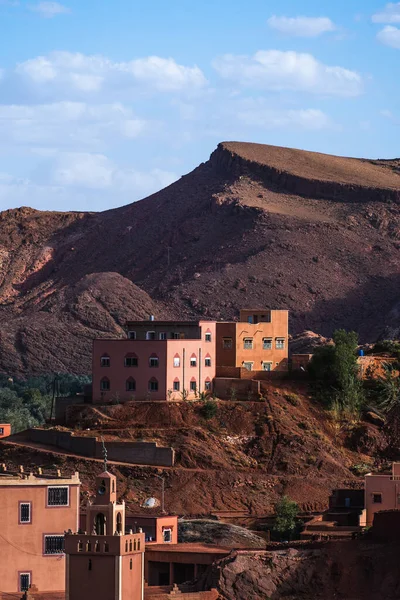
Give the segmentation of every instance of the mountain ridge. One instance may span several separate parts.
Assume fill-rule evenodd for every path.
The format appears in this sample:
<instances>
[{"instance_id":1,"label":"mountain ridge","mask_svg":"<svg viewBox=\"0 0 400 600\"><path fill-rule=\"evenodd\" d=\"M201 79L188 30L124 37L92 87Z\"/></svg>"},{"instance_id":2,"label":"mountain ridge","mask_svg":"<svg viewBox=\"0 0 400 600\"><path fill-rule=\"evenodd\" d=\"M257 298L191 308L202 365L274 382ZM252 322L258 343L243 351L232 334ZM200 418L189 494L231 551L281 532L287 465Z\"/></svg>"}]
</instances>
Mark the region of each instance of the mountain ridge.
<instances>
[{"instance_id":1,"label":"mountain ridge","mask_svg":"<svg viewBox=\"0 0 400 600\"><path fill-rule=\"evenodd\" d=\"M125 319L146 318L150 313L159 318L235 318L240 308L250 304L290 309L293 334L308 328L328 337L339 326L357 329L364 341L374 341L390 324L390 335L396 335L400 325L398 289L400 258L400 161L353 159L248 143L222 142L208 160L170 186L138 202L100 213L36 211L26 207L0 212L0 371L18 375L53 371L90 372L91 337L123 334L122 326Z\"/></svg>"}]
</instances>

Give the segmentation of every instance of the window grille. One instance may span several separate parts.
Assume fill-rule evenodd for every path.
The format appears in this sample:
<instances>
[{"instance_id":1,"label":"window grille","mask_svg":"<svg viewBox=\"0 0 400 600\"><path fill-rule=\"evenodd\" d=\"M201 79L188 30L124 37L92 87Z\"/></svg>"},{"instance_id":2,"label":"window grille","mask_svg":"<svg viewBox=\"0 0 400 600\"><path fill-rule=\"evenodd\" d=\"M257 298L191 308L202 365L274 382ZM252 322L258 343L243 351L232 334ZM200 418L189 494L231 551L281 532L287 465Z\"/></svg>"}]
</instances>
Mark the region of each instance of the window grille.
<instances>
[{"instance_id":1,"label":"window grille","mask_svg":"<svg viewBox=\"0 0 400 600\"><path fill-rule=\"evenodd\" d=\"M48 490L48 503L47 501L48 506L68 506L69 502L69 489L66 485L66 487L49 487Z\"/></svg>"},{"instance_id":2,"label":"window grille","mask_svg":"<svg viewBox=\"0 0 400 600\"><path fill-rule=\"evenodd\" d=\"M29 590L31 583L31 577L30 573L21 573L20 576L20 591L24 592Z\"/></svg>"},{"instance_id":3,"label":"window grille","mask_svg":"<svg viewBox=\"0 0 400 600\"><path fill-rule=\"evenodd\" d=\"M31 504L29 503L21 503L20 506L20 522L23 523L30 523L31 521Z\"/></svg>"},{"instance_id":4,"label":"window grille","mask_svg":"<svg viewBox=\"0 0 400 600\"><path fill-rule=\"evenodd\" d=\"M263 348L264 350L268 350L272 349L272 339L270 338L264 338L263 341Z\"/></svg>"},{"instance_id":5,"label":"window grille","mask_svg":"<svg viewBox=\"0 0 400 600\"><path fill-rule=\"evenodd\" d=\"M57 536L53 535L45 535L45 550L44 552L46 555L51 554L64 554L64 536L60 535Z\"/></svg>"},{"instance_id":6,"label":"window grille","mask_svg":"<svg viewBox=\"0 0 400 600\"><path fill-rule=\"evenodd\" d=\"M285 339L283 338L277 338L276 341L276 349L284 349L285 347Z\"/></svg>"},{"instance_id":7,"label":"window grille","mask_svg":"<svg viewBox=\"0 0 400 600\"><path fill-rule=\"evenodd\" d=\"M253 338L245 338L244 341L244 349L253 349Z\"/></svg>"}]
</instances>

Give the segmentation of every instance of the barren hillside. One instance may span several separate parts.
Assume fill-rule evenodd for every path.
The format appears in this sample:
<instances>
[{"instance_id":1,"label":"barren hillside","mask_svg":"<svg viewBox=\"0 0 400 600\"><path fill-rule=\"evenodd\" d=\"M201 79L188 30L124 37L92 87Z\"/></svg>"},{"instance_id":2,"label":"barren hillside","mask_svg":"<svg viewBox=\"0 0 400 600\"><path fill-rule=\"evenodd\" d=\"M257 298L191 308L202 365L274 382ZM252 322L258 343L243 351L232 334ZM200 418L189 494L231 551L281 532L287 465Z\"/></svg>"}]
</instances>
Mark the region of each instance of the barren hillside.
<instances>
[{"instance_id":1,"label":"barren hillside","mask_svg":"<svg viewBox=\"0 0 400 600\"><path fill-rule=\"evenodd\" d=\"M400 257L400 161L358 160L254 144L222 143L209 160L171 186L142 201L102 213L43 213L26 208L2 212L0 218L0 371L19 374L54 371L89 372L91 337L122 334L121 325L126 318L144 318L150 313L160 317L236 318L239 308L248 305L290 309L292 333L308 329L329 336L337 326L357 329L365 342L378 338L389 325L388 333L395 336L400 325L399 273Z\"/></svg>"}]
</instances>

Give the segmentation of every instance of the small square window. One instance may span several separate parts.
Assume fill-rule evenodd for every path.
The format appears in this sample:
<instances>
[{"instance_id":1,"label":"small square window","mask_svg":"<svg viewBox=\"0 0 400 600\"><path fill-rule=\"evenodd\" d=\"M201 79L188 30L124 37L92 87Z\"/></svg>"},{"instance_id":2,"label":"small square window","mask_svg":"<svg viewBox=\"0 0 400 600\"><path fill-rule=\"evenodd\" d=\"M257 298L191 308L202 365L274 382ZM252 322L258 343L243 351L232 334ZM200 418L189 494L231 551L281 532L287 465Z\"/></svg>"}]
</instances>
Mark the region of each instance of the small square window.
<instances>
[{"instance_id":1,"label":"small square window","mask_svg":"<svg viewBox=\"0 0 400 600\"><path fill-rule=\"evenodd\" d=\"M263 362L262 365L262 370L267 371L271 371L272 369L272 362Z\"/></svg>"},{"instance_id":2,"label":"small square window","mask_svg":"<svg viewBox=\"0 0 400 600\"><path fill-rule=\"evenodd\" d=\"M212 341L212 337L211 333L206 333L205 336L205 340L206 342L210 342Z\"/></svg>"},{"instance_id":3,"label":"small square window","mask_svg":"<svg viewBox=\"0 0 400 600\"><path fill-rule=\"evenodd\" d=\"M271 350L272 348L272 338L263 338L263 349L266 350Z\"/></svg>"},{"instance_id":4,"label":"small square window","mask_svg":"<svg viewBox=\"0 0 400 600\"><path fill-rule=\"evenodd\" d=\"M244 362L243 364L243 368L249 371L252 371L253 369L253 362Z\"/></svg>"},{"instance_id":5,"label":"small square window","mask_svg":"<svg viewBox=\"0 0 400 600\"><path fill-rule=\"evenodd\" d=\"M32 503L29 502L25 503L20 503L20 523L31 523L31 504Z\"/></svg>"},{"instance_id":6,"label":"small square window","mask_svg":"<svg viewBox=\"0 0 400 600\"><path fill-rule=\"evenodd\" d=\"M190 366L192 367L196 367L197 365L197 358L195 357L191 357L190 360Z\"/></svg>"},{"instance_id":7,"label":"small square window","mask_svg":"<svg viewBox=\"0 0 400 600\"><path fill-rule=\"evenodd\" d=\"M173 362L173 366L176 367L180 367L180 357L174 357Z\"/></svg>"},{"instance_id":8,"label":"small square window","mask_svg":"<svg viewBox=\"0 0 400 600\"><path fill-rule=\"evenodd\" d=\"M211 367L211 359L210 357L206 357L205 360L205 367Z\"/></svg>"},{"instance_id":9,"label":"small square window","mask_svg":"<svg viewBox=\"0 0 400 600\"><path fill-rule=\"evenodd\" d=\"M48 555L49 554L64 554L64 535L45 535L44 554Z\"/></svg>"},{"instance_id":10,"label":"small square window","mask_svg":"<svg viewBox=\"0 0 400 600\"><path fill-rule=\"evenodd\" d=\"M128 334L128 339L133 340L137 339L136 338L136 332L134 331L129 331Z\"/></svg>"},{"instance_id":11,"label":"small square window","mask_svg":"<svg viewBox=\"0 0 400 600\"><path fill-rule=\"evenodd\" d=\"M285 339L283 338L277 338L276 341L276 349L280 349L280 350L285 348Z\"/></svg>"},{"instance_id":12,"label":"small square window","mask_svg":"<svg viewBox=\"0 0 400 600\"><path fill-rule=\"evenodd\" d=\"M173 390L176 391L180 391L180 382L178 381L174 381L173 384Z\"/></svg>"},{"instance_id":13,"label":"small square window","mask_svg":"<svg viewBox=\"0 0 400 600\"><path fill-rule=\"evenodd\" d=\"M104 367L110 367L110 357L106 356L102 356L104 357L101 357L101 366Z\"/></svg>"},{"instance_id":14,"label":"small square window","mask_svg":"<svg viewBox=\"0 0 400 600\"><path fill-rule=\"evenodd\" d=\"M253 338L244 338L244 349L253 349Z\"/></svg>"},{"instance_id":15,"label":"small square window","mask_svg":"<svg viewBox=\"0 0 400 600\"><path fill-rule=\"evenodd\" d=\"M150 357L149 362L149 366L152 368L157 368L159 365L159 361L158 357Z\"/></svg>"},{"instance_id":16,"label":"small square window","mask_svg":"<svg viewBox=\"0 0 400 600\"><path fill-rule=\"evenodd\" d=\"M376 504L381 504L382 502L382 494L380 493L373 493L372 495L373 503Z\"/></svg>"},{"instance_id":17,"label":"small square window","mask_svg":"<svg viewBox=\"0 0 400 600\"><path fill-rule=\"evenodd\" d=\"M197 385L196 381L191 381L190 384L190 389L191 391L196 392L197 390Z\"/></svg>"},{"instance_id":18,"label":"small square window","mask_svg":"<svg viewBox=\"0 0 400 600\"><path fill-rule=\"evenodd\" d=\"M160 332L159 335L159 340L167 340L167 333L165 332Z\"/></svg>"},{"instance_id":19,"label":"small square window","mask_svg":"<svg viewBox=\"0 0 400 600\"><path fill-rule=\"evenodd\" d=\"M226 349L231 349L232 347L232 338L223 338L223 348Z\"/></svg>"},{"instance_id":20,"label":"small square window","mask_svg":"<svg viewBox=\"0 0 400 600\"><path fill-rule=\"evenodd\" d=\"M69 506L69 486L55 486L53 487L48 487L48 497L47 506Z\"/></svg>"}]
</instances>

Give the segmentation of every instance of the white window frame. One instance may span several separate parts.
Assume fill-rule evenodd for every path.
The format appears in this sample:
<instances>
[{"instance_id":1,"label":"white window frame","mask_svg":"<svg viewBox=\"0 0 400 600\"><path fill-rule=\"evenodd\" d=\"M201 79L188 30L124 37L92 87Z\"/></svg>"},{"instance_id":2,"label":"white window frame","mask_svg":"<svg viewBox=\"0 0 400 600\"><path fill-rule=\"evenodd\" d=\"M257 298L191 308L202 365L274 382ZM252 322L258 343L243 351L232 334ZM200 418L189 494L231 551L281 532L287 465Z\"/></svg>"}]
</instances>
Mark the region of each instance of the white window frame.
<instances>
[{"instance_id":1,"label":"white window frame","mask_svg":"<svg viewBox=\"0 0 400 600\"><path fill-rule=\"evenodd\" d=\"M211 361L211 357L205 357L205 367L211 367L212 365Z\"/></svg>"},{"instance_id":2,"label":"white window frame","mask_svg":"<svg viewBox=\"0 0 400 600\"><path fill-rule=\"evenodd\" d=\"M173 364L174 368L180 367L180 357L174 357L173 360Z\"/></svg>"},{"instance_id":3,"label":"white window frame","mask_svg":"<svg viewBox=\"0 0 400 600\"><path fill-rule=\"evenodd\" d=\"M31 524L32 522L32 503L29 501L25 502L21 501L19 505L19 524ZM22 506L29 506L29 519L27 520L22 520Z\"/></svg>"},{"instance_id":4,"label":"white window frame","mask_svg":"<svg viewBox=\"0 0 400 600\"><path fill-rule=\"evenodd\" d=\"M160 332L159 335L159 340L162 340L163 341L167 340L167 333L165 332Z\"/></svg>"},{"instance_id":5,"label":"white window frame","mask_svg":"<svg viewBox=\"0 0 400 600\"><path fill-rule=\"evenodd\" d=\"M243 347L246 351L247 350L253 349L253 338L251 337L247 337L243 339Z\"/></svg>"},{"instance_id":6,"label":"white window frame","mask_svg":"<svg viewBox=\"0 0 400 600\"><path fill-rule=\"evenodd\" d=\"M276 349L279 350L284 350L285 348L285 338L276 338Z\"/></svg>"},{"instance_id":7,"label":"white window frame","mask_svg":"<svg viewBox=\"0 0 400 600\"><path fill-rule=\"evenodd\" d=\"M163 543L172 543L172 528L166 528L162 530L163 538ZM165 540L164 536L165 534L165 532L169 532L170 536L170 538L169 540Z\"/></svg>"},{"instance_id":8,"label":"white window frame","mask_svg":"<svg viewBox=\"0 0 400 600\"><path fill-rule=\"evenodd\" d=\"M32 584L32 581L31 572L26 571L28 572L20 572L19 575L19 591L21 592L28 591ZM28 586L27 590L24 590L22 586L22 578L23 576L27 576L28 578Z\"/></svg>"},{"instance_id":9,"label":"white window frame","mask_svg":"<svg viewBox=\"0 0 400 600\"><path fill-rule=\"evenodd\" d=\"M69 507L70 503L70 487L68 486L60 486L54 485L56 486L48 486L47 489L47 501L46 505L47 507L56 508L65 507ZM65 504L50 504L49 501L49 494L51 489L66 489L67 491L67 503Z\"/></svg>"},{"instance_id":10,"label":"white window frame","mask_svg":"<svg viewBox=\"0 0 400 600\"><path fill-rule=\"evenodd\" d=\"M65 542L65 536L62 534L45 534L44 537L43 554L46 556L60 556L64 554L65 553L64 551L60 552L46 552L46 540L49 538L60 538L64 539L64 544Z\"/></svg>"},{"instance_id":11,"label":"white window frame","mask_svg":"<svg viewBox=\"0 0 400 600\"><path fill-rule=\"evenodd\" d=\"M249 371L253 371L253 367L254 363L253 361L244 361L243 364L243 368L244 368ZM251 368L249 370L246 365L250 365Z\"/></svg>"},{"instance_id":12,"label":"white window frame","mask_svg":"<svg viewBox=\"0 0 400 600\"><path fill-rule=\"evenodd\" d=\"M211 332L206 332L205 335L205 342L212 342L212 336Z\"/></svg>"},{"instance_id":13,"label":"white window frame","mask_svg":"<svg viewBox=\"0 0 400 600\"><path fill-rule=\"evenodd\" d=\"M152 368L158 368L159 366L159 357L149 357L149 367ZM155 364L152 364L153 363Z\"/></svg>"},{"instance_id":14,"label":"white window frame","mask_svg":"<svg viewBox=\"0 0 400 600\"><path fill-rule=\"evenodd\" d=\"M272 371L273 369L273 362L271 361L263 361L262 364L262 370L268 372ZM265 365L269 365L270 368L265 368Z\"/></svg>"},{"instance_id":15,"label":"white window frame","mask_svg":"<svg viewBox=\"0 0 400 600\"><path fill-rule=\"evenodd\" d=\"M264 337L262 342L263 344L263 350L272 350L273 346L273 338Z\"/></svg>"},{"instance_id":16,"label":"white window frame","mask_svg":"<svg viewBox=\"0 0 400 600\"><path fill-rule=\"evenodd\" d=\"M132 340L136 340L136 331L128 331L128 339Z\"/></svg>"},{"instance_id":17,"label":"white window frame","mask_svg":"<svg viewBox=\"0 0 400 600\"><path fill-rule=\"evenodd\" d=\"M149 341L154 341L156 338L156 332L154 331L147 331L146 334L146 340Z\"/></svg>"},{"instance_id":18,"label":"white window frame","mask_svg":"<svg viewBox=\"0 0 400 600\"><path fill-rule=\"evenodd\" d=\"M190 360L190 367L197 367L197 357L191 357Z\"/></svg>"}]
</instances>

